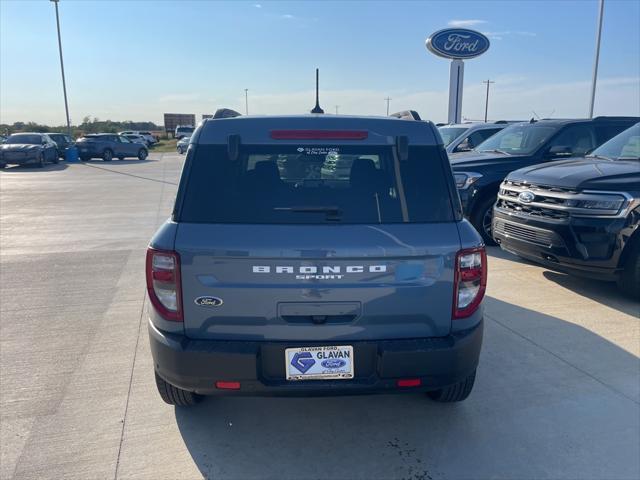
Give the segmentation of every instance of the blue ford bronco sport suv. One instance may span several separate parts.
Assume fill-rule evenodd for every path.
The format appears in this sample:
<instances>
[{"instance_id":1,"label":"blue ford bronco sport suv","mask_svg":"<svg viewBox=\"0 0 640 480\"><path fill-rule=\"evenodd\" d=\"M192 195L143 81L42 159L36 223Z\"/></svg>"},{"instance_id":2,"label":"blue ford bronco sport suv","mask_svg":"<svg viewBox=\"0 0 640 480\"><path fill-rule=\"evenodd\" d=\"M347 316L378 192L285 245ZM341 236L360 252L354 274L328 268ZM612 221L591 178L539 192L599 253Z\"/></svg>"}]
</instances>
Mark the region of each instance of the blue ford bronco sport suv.
<instances>
[{"instance_id":1,"label":"blue ford bronco sport suv","mask_svg":"<svg viewBox=\"0 0 640 480\"><path fill-rule=\"evenodd\" d=\"M158 390L165 403L184 406L194 404L204 395L302 395L425 391L438 402L463 401L472 390L482 342L483 316L481 305L486 286L487 263L483 240L463 216L453 176L439 133L432 123L410 119L315 115L217 118L202 121L191 138L172 216L152 238L147 253L146 272L149 301L149 332ZM337 163L350 165L347 174L328 167Z\"/></svg>"}]
</instances>

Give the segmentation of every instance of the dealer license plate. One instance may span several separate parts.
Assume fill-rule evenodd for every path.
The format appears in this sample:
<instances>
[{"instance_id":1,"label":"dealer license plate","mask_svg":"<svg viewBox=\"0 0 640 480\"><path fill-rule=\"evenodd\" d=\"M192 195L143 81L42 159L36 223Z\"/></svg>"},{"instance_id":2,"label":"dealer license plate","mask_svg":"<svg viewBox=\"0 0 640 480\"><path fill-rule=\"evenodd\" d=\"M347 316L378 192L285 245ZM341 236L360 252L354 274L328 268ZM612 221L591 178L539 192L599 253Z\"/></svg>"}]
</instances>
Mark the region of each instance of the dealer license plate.
<instances>
[{"instance_id":1,"label":"dealer license plate","mask_svg":"<svg viewBox=\"0 0 640 480\"><path fill-rule=\"evenodd\" d=\"M318 380L341 379L350 379L354 378L354 367L353 346L319 346L314 347L287 348L285 351L286 371L286 379L291 381L300 380Z\"/></svg>"}]
</instances>

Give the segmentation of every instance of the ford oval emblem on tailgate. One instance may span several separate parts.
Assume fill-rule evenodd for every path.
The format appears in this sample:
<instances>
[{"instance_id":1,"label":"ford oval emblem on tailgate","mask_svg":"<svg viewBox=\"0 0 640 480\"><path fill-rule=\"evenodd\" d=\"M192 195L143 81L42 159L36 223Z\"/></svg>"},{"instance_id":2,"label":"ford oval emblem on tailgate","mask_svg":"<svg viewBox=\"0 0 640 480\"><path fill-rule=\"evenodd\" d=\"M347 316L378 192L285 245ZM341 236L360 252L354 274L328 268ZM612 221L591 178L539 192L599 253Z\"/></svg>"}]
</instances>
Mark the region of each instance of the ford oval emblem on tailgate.
<instances>
[{"instance_id":1,"label":"ford oval emblem on tailgate","mask_svg":"<svg viewBox=\"0 0 640 480\"><path fill-rule=\"evenodd\" d=\"M341 368L346 365L346 361L345 361L341 359L328 359L322 361L321 364L323 367L331 369Z\"/></svg>"},{"instance_id":2,"label":"ford oval emblem on tailgate","mask_svg":"<svg viewBox=\"0 0 640 480\"><path fill-rule=\"evenodd\" d=\"M212 296L202 296L195 299L194 301L196 305L208 307L216 307L220 306L224 303L222 299Z\"/></svg>"}]
</instances>

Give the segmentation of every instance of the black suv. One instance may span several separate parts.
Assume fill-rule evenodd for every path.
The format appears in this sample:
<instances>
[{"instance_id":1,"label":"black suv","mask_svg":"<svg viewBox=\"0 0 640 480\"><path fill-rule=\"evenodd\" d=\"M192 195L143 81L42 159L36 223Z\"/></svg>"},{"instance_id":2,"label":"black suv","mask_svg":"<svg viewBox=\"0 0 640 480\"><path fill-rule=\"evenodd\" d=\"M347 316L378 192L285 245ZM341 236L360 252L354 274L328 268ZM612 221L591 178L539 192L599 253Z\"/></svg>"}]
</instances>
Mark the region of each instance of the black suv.
<instances>
[{"instance_id":1,"label":"black suv","mask_svg":"<svg viewBox=\"0 0 640 480\"><path fill-rule=\"evenodd\" d=\"M512 125L502 130L482 143L474 151L449 155L465 214L480 233L487 244L494 244L491 231L493 209L501 182L510 172L525 167L545 162L558 160L573 156L584 155L629 127L640 121L639 117L597 117L593 119L547 119Z\"/></svg>"},{"instance_id":2,"label":"black suv","mask_svg":"<svg viewBox=\"0 0 640 480\"><path fill-rule=\"evenodd\" d=\"M604 280L617 280L623 291L636 298L640 298L640 123L609 140L588 156L524 168L511 173L501 185L498 200L494 211L493 236L503 249L553 269Z\"/></svg>"}]
</instances>

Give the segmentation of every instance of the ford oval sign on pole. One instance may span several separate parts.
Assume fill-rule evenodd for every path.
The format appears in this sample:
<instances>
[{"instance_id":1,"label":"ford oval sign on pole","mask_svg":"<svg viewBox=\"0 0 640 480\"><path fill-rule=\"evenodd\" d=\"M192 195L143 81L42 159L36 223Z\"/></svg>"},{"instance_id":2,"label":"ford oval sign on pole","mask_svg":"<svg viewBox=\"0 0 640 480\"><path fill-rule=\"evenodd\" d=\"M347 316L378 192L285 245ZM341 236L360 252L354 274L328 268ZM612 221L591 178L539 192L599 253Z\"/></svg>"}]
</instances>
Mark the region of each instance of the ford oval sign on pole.
<instances>
[{"instance_id":1,"label":"ford oval sign on pole","mask_svg":"<svg viewBox=\"0 0 640 480\"><path fill-rule=\"evenodd\" d=\"M474 58L484 53L489 49L490 43L488 38L479 32L472 30L457 28L438 30L426 40L426 48L437 56L451 59L448 119L448 123L460 123L461 119L462 97L463 93L464 59Z\"/></svg>"}]
</instances>

